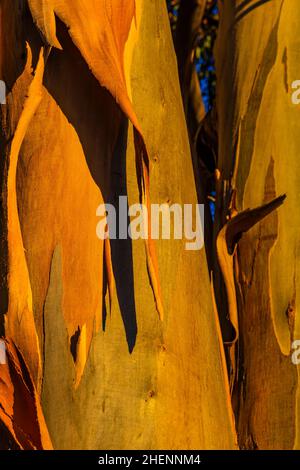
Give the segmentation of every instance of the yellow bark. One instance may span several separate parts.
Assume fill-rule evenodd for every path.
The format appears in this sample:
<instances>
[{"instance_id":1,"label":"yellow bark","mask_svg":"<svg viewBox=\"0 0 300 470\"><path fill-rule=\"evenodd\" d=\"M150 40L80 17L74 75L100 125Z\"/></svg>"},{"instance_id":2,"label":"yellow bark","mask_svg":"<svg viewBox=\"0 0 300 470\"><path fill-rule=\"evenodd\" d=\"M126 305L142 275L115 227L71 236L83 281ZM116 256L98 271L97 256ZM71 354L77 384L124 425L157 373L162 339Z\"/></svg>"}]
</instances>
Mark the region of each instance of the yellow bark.
<instances>
[{"instance_id":1,"label":"yellow bark","mask_svg":"<svg viewBox=\"0 0 300 470\"><path fill-rule=\"evenodd\" d=\"M239 244L235 274L239 311L239 329L240 333L238 365L239 373L235 392L237 424L241 448L278 449L299 449L299 389L297 367L291 362L291 343L300 337L299 324L299 300L296 293L299 288L299 277L297 273L299 261L299 212L298 208L300 167L298 151L299 143L298 120L299 110L291 101L291 83L298 78L299 48L300 4L296 0L260 2L235 0L231 2L220 2L221 22L217 49L218 88L219 150L218 165L221 175L220 192L228 196L228 187L236 190L236 208L238 212L259 206L282 194L288 194L284 206L264 220L247 234Z\"/></svg>"},{"instance_id":2,"label":"yellow bark","mask_svg":"<svg viewBox=\"0 0 300 470\"><path fill-rule=\"evenodd\" d=\"M104 244L96 236L96 210L100 203L114 201L119 194L128 194L130 203L139 202L141 185L143 197L156 203L196 203L196 193L188 140L167 13L163 0L129 2L106 2L102 0L29 2L34 22L24 0L19 10L10 0L1 0L3 23L3 79L7 82L9 91L7 105L1 109L1 156L8 170L1 175L3 206L1 220L7 231L8 245L3 251L8 277L8 310L0 312L5 318L3 335L10 338L21 353L34 381L54 449L160 449L235 448L236 442L225 364L218 323L214 312L204 250L199 253L185 251L185 240L159 241L156 247L158 267L150 267L155 261L153 247L141 241L111 243L111 256L104 253ZM110 306L107 293L108 257L111 261L115 283ZM164 318L158 316L156 310L160 310L160 291L164 308ZM136 160L142 169L141 180L136 175ZM41 86L40 71L45 59L45 68ZM0 405L7 406L4 396L0 395ZM148 171L150 175L150 193L147 185ZM25 63L21 63L21 53L25 54Z\"/></svg>"}]
</instances>

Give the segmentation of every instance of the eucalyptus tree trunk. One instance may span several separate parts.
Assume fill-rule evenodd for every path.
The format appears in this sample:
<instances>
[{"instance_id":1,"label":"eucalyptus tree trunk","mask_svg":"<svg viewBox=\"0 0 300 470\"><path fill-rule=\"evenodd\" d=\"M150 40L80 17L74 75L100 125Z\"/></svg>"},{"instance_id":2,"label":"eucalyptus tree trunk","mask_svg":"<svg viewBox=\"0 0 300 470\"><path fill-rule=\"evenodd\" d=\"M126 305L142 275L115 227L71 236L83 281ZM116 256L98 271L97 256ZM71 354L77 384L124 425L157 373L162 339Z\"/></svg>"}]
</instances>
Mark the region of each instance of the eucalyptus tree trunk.
<instances>
[{"instance_id":1,"label":"eucalyptus tree trunk","mask_svg":"<svg viewBox=\"0 0 300 470\"><path fill-rule=\"evenodd\" d=\"M0 448L108 449L161 449L234 448L236 441L221 337L212 299L205 252L185 251L185 240L159 240L155 247L140 240L111 240L110 247L96 237L97 207L103 202L117 203L119 195L128 196L130 205L148 197L155 203L196 203L197 199L188 139L173 48L164 0L147 0L108 2L101 0L1 0L1 77L7 84L7 102L1 109L1 332L6 347L6 363L0 366ZM146 182L150 174L150 193Z\"/></svg>"},{"instance_id":2,"label":"eucalyptus tree trunk","mask_svg":"<svg viewBox=\"0 0 300 470\"><path fill-rule=\"evenodd\" d=\"M204 103L202 99L199 80L195 65L195 50L201 36L201 27L206 5L206 0L189 0L185 1L181 1L178 16L174 39L175 52L177 57L179 77L184 109L190 137L191 144L194 144L199 126L205 115Z\"/></svg>"},{"instance_id":3,"label":"eucalyptus tree trunk","mask_svg":"<svg viewBox=\"0 0 300 470\"><path fill-rule=\"evenodd\" d=\"M299 109L292 101L293 90L292 85L299 77L299 51L300 3L295 0L273 0L264 2L235 0L220 2L221 23L216 51L218 79L218 133L219 137L217 219L226 224L226 219L249 208L258 208L280 195L287 194L284 205L259 223L243 237L234 253L232 266L235 278L235 291L238 319L237 338L234 357L237 362L232 382L233 397L240 447L248 449L299 449L299 367L292 363L291 357L293 341L300 338L299 310L299 299L296 293L299 288L299 193L300 174L299 157ZM231 276L228 270L224 277Z\"/></svg>"}]
</instances>

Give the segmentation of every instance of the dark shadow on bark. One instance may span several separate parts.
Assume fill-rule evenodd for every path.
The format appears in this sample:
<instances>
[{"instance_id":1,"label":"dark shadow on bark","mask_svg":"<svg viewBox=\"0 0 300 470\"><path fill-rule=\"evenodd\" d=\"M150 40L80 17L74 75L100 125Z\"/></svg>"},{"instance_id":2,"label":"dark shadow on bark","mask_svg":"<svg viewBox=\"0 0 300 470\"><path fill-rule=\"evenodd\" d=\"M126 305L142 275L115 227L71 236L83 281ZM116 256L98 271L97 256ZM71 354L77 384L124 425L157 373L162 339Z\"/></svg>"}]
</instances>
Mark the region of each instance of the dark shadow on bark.
<instances>
[{"instance_id":1,"label":"dark shadow on bark","mask_svg":"<svg viewBox=\"0 0 300 470\"><path fill-rule=\"evenodd\" d=\"M126 180L126 158L128 121L111 95L105 88L101 87L72 41L64 24L57 18L57 35L64 51L53 50L48 60L45 75L44 83L48 91L58 104L64 114L75 129L82 145L88 167L92 177L101 191L105 203L114 203L118 214L117 202L120 195L127 195ZM134 295L134 287L131 240L111 240L112 261L117 293L128 344L129 352L133 350L136 341L137 329ZM103 312L103 327L105 328L106 311L104 307ZM102 291L105 295L107 285Z\"/></svg>"},{"instance_id":2,"label":"dark shadow on bark","mask_svg":"<svg viewBox=\"0 0 300 470\"><path fill-rule=\"evenodd\" d=\"M132 352L135 345L137 333L137 325L135 304L134 291L134 280L132 250L132 242L130 238L120 239L117 232L117 238L110 241L111 245L112 260L118 300L125 329L129 351ZM120 209L119 196L127 197L126 211L127 215L127 228L130 222L128 214L127 174L126 169L126 155L128 132L128 120L124 116L120 129L119 137L114 150L112 164L112 192L111 197L108 202L115 206L117 217L117 228L119 227L120 219L119 207Z\"/></svg>"}]
</instances>

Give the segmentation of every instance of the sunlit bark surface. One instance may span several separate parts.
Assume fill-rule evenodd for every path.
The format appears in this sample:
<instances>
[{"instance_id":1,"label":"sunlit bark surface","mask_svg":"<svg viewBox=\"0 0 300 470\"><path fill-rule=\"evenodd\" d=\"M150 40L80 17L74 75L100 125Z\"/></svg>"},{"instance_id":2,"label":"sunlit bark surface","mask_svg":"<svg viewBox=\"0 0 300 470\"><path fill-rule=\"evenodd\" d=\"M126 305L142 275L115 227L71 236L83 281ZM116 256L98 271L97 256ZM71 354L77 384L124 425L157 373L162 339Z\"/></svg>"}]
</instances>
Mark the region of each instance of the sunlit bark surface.
<instances>
[{"instance_id":1,"label":"sunlit bark surface","mask_svg":"<svg viewBox=\"0 0 300 470\"><path fill-rule=\"evenodd\" d=\"M234 267L238 308L239 338L235 352L238 372L234 378L233 396L240 447L250 449L299 449L299 388L297 367L291 363L291 342L300 338L299 301L296 293L299 288L299 277L297 273L299 262L299 181L300 175L299 150L299 110L292 102L292 83L299 78L299 51L300 3L295 0L284 1L278 0L262 2L237 0L220 2L221 12L221 21L217 51L219 143L218 167L220 171L218 186L218 220L226 215L232 190L236 191L236 203L229 209L235 213L250 208L258 207L282 194L288 194L283 206L258 224L241 239L234 258Z\"/></svg>"},{"instance_id":2,"label":"sunlit bark surface","mask_svg":"<svg viewBox=\"0 0 300 470\"><path fill-rule=\"evenodd\" d=\"M0 448L107 449L160 449L235 448L236 442L225 362L217 318L213 305L205 253L185 251L185 240L159 241L155 247L142 241L111 241L110 251L96 236L96 209L102 201L116 203L119 195L128 195L130 204L149 197L156 203L196 203L196 192L176 64L164 0L147 0L108 2L101 0L1 0L1 77L8 86L7 104L1 107L1 335L7 340L8 362L0 367ZM290 387L295 378L290 372ZM150 195L147 183L148 174L150 178Z\"/></svg>"}]
</instances>

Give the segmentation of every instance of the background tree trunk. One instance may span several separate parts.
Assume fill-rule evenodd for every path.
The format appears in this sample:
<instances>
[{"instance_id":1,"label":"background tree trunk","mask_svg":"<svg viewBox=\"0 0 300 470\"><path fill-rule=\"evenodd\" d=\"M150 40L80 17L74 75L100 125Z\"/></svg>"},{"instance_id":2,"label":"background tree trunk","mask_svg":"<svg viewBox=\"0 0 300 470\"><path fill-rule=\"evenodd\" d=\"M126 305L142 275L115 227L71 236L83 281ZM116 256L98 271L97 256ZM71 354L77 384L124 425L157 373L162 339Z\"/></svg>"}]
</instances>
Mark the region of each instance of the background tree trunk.
<instances>
[{"instance_id":1,"label":"background tree trunk","mask_svg":"<svg viewBox=\"0 0 300 470\"><path fill-rule=\"evenodd\" d=\"M285 1L277 0L262 2L237 0L230 2L220 2L221 20L217 49L218 95L217 101L219 146L218 165L221 176L219 186L217 217L219 221L227 215L230 196L236 190L236 207L238 211L259 206L281 194L288 193L284 206L257 225L242 238L235 256L235 276L239 318L238 373L233 394L240 447L248 449L299 449L299 391L297 367L291 362L291 341L300 338L299 310L297 266L299 262L299 185L300 171L298 150L299 146L299 134L298 130L299 110L291 101L291 83L299 78L299 50L300 4L295 0Z\"/></svg>"},{"instance_id":2,"label":"background tree trunk","mask_svg":"<svg viewBox=\"0 0 300 470\"><path fill-rule=\"evenodd\" d=\"M195 64L195 50L201 34L201 25L205 11L206 0L188 0L180 3L180 5L175 34L174 41L175 50L177 58L179 77L184 109L190 137L191 144L194 144L195 138L201 122L205 115L204 104L202 100L199 80L197 74Z\"/></svg>"}]
</instances>

